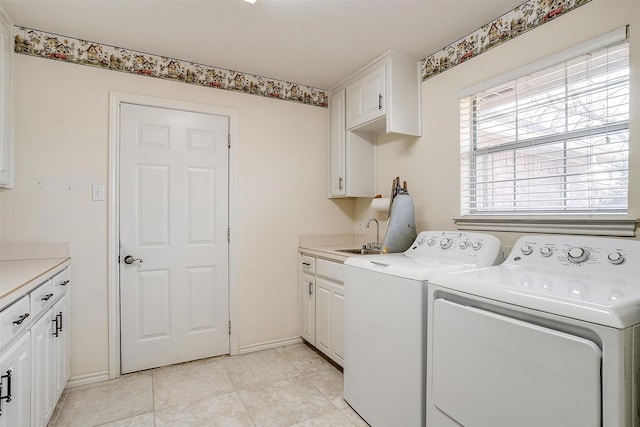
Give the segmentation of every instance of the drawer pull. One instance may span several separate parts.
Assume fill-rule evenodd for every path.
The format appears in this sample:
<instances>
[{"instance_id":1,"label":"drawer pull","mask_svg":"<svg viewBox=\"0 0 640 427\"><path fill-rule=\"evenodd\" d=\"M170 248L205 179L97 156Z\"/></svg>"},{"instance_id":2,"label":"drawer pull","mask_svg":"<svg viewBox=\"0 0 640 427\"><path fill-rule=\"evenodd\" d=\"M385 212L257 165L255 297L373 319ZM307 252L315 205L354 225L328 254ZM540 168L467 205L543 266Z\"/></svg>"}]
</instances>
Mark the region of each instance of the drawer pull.
<instances>
[{"instance_id":1,"label":"drawer pull","mask_svg":"<svg viewBox=\"0 0 640 427\"><path fill-rule=\"evenodd\" d=\"M0 377L0 415L2 415L2 405L1 407L2 400L6 400L6 402L11 402L12 398L12 370L7 370L5 374ZM3 381L6 377L7 381L7 393L4 395L2 395L3 387Z\"/></svg>"},{"instance_id":2,"label":"drawer pull","mask_svg":"<svg viewBox=\"0 0 640 427\"><path fill-rule=\"evenodd\" d=\"M13 324L19 325L23 323L25 319L26 319L31 315L28 313L22 314L24 315L19 316L18 320L14 321L13 320Z\"/></svg>"},{"instance_id":3,"label":"drawer pull","mask_svg":"<svg viewBox=\"0 0 640 427\"><path fill-rule=\"evenodd\" d=\"M52 297L53 297L54 294L52 293L50 293L41 298L42 301L47 301Z\"/></svg>"},{"instance_id":4,"label":"drawer pull","mask_svg":"<svg viewBox=\"0 0 640 427\"><path fill-rule=\"evenodd\" d=\"M58 285L63 286L67 286L65 285L69 284L70 280L66 280L62 282Z\"/></svg>"},{"instance_id":5,"label":"drawer pull","mask_svg":"<svg viewBox=\"0 0 640 427\"><path fill-rule=\"evenodd\" d=\"M303 262L302 264L306 267L310 267L311 264L307 262Z\"/></svg>"}]
</instances>

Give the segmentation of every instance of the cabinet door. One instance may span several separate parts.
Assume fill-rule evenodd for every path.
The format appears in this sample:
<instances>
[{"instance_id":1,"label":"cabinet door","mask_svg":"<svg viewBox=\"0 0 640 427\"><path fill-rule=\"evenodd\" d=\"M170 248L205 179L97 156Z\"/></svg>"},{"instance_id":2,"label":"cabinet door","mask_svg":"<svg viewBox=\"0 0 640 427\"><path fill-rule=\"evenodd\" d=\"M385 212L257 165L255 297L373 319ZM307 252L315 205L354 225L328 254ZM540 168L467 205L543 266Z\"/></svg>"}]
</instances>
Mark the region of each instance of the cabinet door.
<instances>
[{"instance_id":1,"label":"cabinet door","mask_svg":"<svg viewBox=\"0 0 640 427\"><path fill-rule=\"evenodd\" d=\"M53 361L52 365L53 369L53 398L55 403L58 400L70 376L70 326L69 297L67 293L53 306L53 311L54 321L52 325L55 330L52 332L53 340Z\"/></svg>"},{"instance_id":2,"label":"cabinet door","mask_svg":"<svg viewBox=\"0 0 640 427\"><path fill-rule=\"evenodd\" d=\"M344 287L336 284L333 294L333 346L331 358L343 367L344 361Z\"/></svg>"},{"instance_id":3,"label":"cabinet door","mask_svg":"<svg viewBox=\"0 0 640 427\"><path fill-rule=\"evenodd\" d=\"M384 116L386 112L386 71L385 64L382 64L363 77L347 87L346 92L346 100L347 116L346 125L347 129L351 129L356 126L360 125L376 118Z\"/></svg>"},{"instance_id":4,"label":"cabinet door","mask_svg":"<svg viewBox=\"0 0 640 427\"><path fill-rule=\"evenodd\" d=\"M309 342L310 344L315 345L315 281L314 276L307 274L302 274L300 281L300 293L301 315L301 332L302 338Z\"/></svg>"},{"instance_id":5,"label":"cabinet door","mask_svg":"<svg viewBox=\"0 0 640 427\"><path fill-rule=\"evenodd\" d=\"M345 123L345 91L342 90L331 95L329 106L330 110L330 127L329 168L329 196L332 197L346 196L345 167L345 136L346 132Z\"/></svg>"},{"instance_id":6,"label":"cabinet door","mask_svg":"<svg viewBox=\"0 0 640 427\"><path fill-rule=\"evenodd\" d=\"M0 187L11 188L13 185L13 144L12 93L12 60L13 46L12 27L5 19L1 12L0 15Z\"/></svg>"},{"instance_id":7,"label":"cabinet door","mask_svg":"<svg viewBox=\"0 0 640 427\"><path fill-rule=\"evenodd\" d=\"M1 393L0 394L3 398L0 401L0 427L30 426L30 393L31 387L30 383L31 379L30 354L30 333L27 331L18 341L0 356ZM10 402L6 397L10 393Z\"/></svg>"},{"instance_id":8,"label":"cabinet door","mask_svg":"<svg viewBox=\"0 0 640 427\"><path fill-rule=\"evenodd\" d=\"M331 283L317 276L316 281L316 348L317 348L328 356L331 356L332 350L332 316L331 312L332 300L332 294Z\"/></svg>"},{"instance_id":9,"label":"cabinet door","mask_svg":"<svg viewBox=\"0 0 640 427\"><path fill-rule=\"evenodd\" d=\"M33 325L31 329L31 346L32 350L31 371L31 425L35 427L46 427L48 420L52 413L54 407L53 386L53 367L52 363L53 351L53 331L54 329L52 309L51 309Z\"/></svg>"}]
</instances>

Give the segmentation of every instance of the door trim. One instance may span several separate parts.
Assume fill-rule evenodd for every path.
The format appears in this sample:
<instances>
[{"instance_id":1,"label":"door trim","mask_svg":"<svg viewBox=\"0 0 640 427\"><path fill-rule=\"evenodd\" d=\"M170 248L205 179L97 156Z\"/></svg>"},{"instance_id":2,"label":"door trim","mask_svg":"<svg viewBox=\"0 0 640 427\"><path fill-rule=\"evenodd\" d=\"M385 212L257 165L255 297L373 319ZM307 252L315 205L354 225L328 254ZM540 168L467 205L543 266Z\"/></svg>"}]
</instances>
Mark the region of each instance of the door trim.
<instances>
[{"instance_id":1,"label":"door trim","mask_svg":"<svg viewBox=\"0 0 640 427\"><path fill-rule=\"evenodd\" d=\"M120 104L126 103L224 116L229 118L230 145L229 152L229 226L232 232L229 244L229 318L231 322L230 337L230 355L238 355L238 298L237 275L237 214L236 210L237 166L237 110L135 94L110 91L109 98L109 159L108 200L109 204L108 215L108 295L109 337L108 341L109 355L109 378L113 379L121 376L120 320L119 261L119 163L120 129Z\"/></svg>"}]
</instances>

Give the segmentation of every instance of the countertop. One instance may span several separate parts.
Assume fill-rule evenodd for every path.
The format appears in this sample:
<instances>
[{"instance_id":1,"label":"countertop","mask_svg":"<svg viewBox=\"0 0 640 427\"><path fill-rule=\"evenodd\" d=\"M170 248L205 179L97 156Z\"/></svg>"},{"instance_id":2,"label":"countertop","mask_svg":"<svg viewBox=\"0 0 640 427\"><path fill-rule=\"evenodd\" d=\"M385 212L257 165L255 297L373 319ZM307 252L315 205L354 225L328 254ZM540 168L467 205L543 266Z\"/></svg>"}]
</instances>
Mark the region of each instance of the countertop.
<instances>
[{"instance_id":1,"label":"countertop","mask_svg":"<svg viewBox=\"0 0 640 427\"><path fill-rule=\"evenodd\" d=\"M358 256L358 254L339 252L338 249L352 249L361 248L362 245L372 241L371 237L366 235L352 234L337 234L333 235L301 235L299 238L299 252L304 254L342 263L349 257Z\"/></svg>"},{"instance_id":2,"label":"countertop","mask_svg":"<svg viewBox=\"0 0 640 427\"><path fill-rule=\"evenodd\" d=\"M62 270L70 264L71 260L69 257L59 257L57 258L25 259L0 261L0 309L9 305L41 284L47 279Z\"/></svg>"}]
</instances>

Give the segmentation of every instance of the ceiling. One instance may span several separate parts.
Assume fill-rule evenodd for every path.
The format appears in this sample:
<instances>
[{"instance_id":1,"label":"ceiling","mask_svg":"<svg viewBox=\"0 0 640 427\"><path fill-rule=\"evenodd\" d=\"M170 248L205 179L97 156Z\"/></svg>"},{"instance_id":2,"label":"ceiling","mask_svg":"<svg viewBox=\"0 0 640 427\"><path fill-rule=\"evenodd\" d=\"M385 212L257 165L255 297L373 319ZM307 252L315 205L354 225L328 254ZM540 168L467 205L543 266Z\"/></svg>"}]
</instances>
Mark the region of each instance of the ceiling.
<instances>
[{"instance_id":1,"label":"ceiling","mask_svg":"<svg viewBox=\"0 0 640 427\"><path fill-rule=\"evenodd\" d=\"M241 0L0 0L0 4L15 25L119 47L277 79L324 89L329 89L387 50L396 50L422 59L518 6L525 0L259 0L253 5Z\"/></svg>"}]
</instances>

